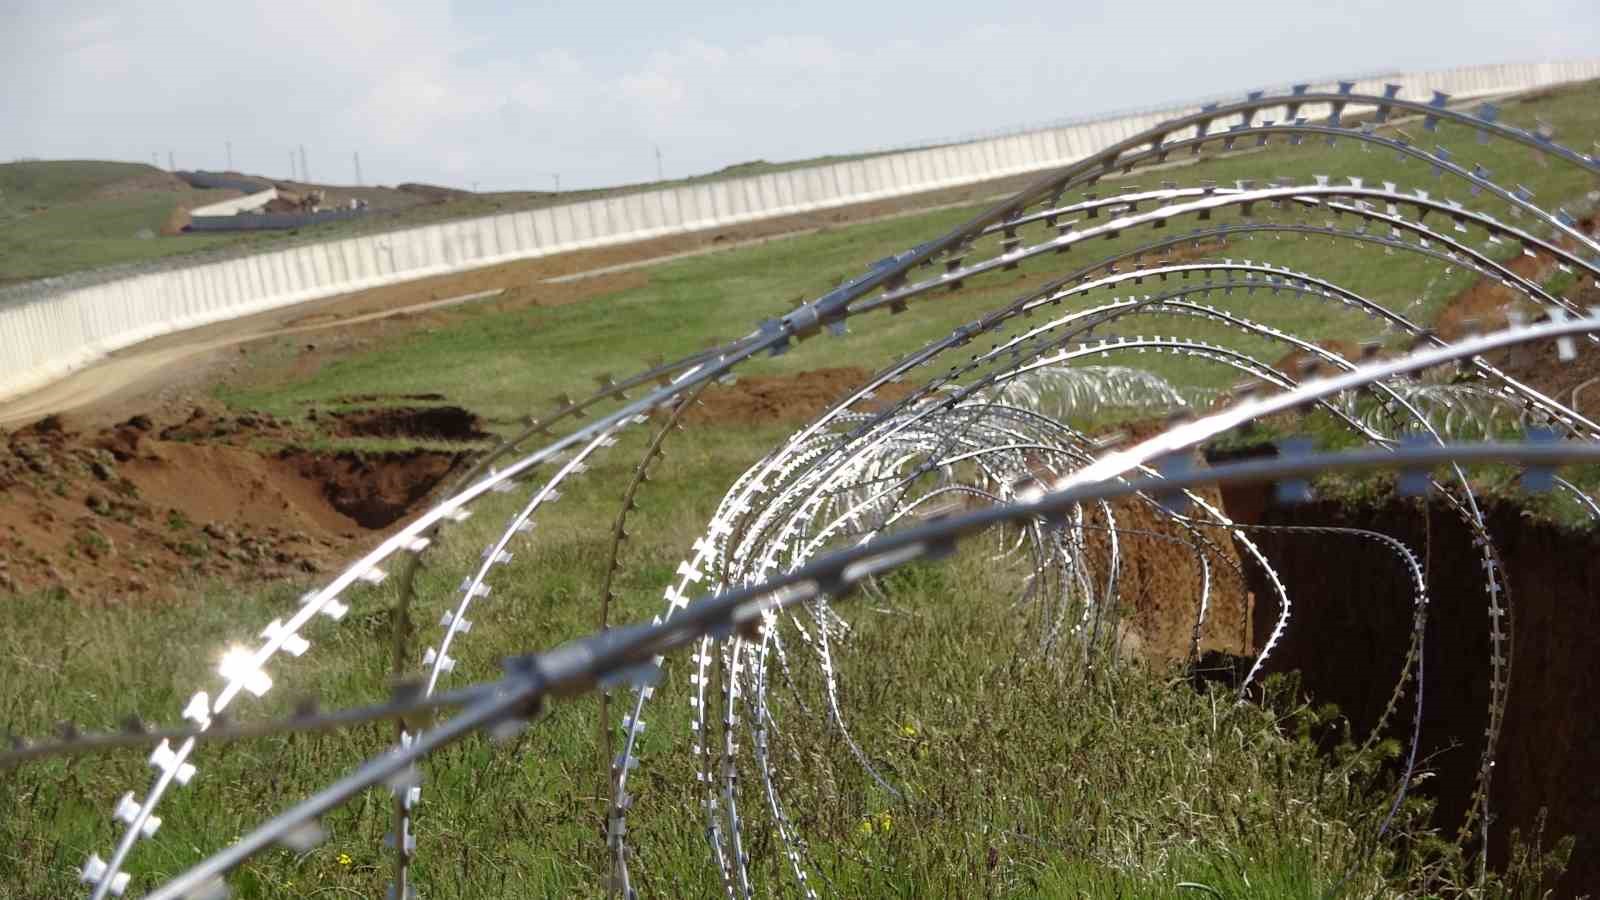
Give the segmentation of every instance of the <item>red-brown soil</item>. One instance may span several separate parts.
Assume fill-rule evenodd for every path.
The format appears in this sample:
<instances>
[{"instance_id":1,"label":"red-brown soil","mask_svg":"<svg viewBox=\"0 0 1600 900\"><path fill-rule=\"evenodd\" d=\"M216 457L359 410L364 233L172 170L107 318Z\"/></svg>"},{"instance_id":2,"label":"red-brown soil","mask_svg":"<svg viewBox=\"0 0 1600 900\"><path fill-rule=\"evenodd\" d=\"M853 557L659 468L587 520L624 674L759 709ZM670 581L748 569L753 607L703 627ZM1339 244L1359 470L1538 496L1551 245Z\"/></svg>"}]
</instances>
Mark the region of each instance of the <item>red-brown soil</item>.
<instances>
[{"instance_id":1,"label":"red-brown soil","mask_svg":"<svg viewBox=\"0 0 1600 900\"><path fill-rule=\"evenodd\" d=\"M110 603L167 597L194 579L256 580L307 576L350 556L357 545L411 513L464 457L463 453L425 451L355 454L296 449L297 430L267 415L228 416L199 409L163 422L138 415L112 427L79 433L54 416L0 437L0 593L55 588L80 601Z\"/></svg>"},{"instance_id":2,"label":"red-brown soil","mask_svg":"<svg viewBox=\"0 0 1600 900\"><path fill-rule=\"evenodd\" d=\"M1473 284L1454 298L1441 313L1435 325L1440 337L1447 341L1453 341L1473 331L1488 331L1504 328L1508 321L1507 314L1513 307L1531 311L1533 307L1522 294L1487 276L1479 276ZM1520 255L1505 264L1513 272L1537 284L1549 276L1554 268L1554 262L1548 258Z\"/></svg>"},{"instance_id":3,"label":"red-brown soil","mask_svg":"<svg viewBox=\"0 0 1600 900\"><path fill-rule=\"evenodd\" d=\"M1325 372L1328 368L1321 357L1307 351L1293 350L1283 356L1274 363L1274 368L1298 379L1306 377L1309 366L1314 366ZM1355 362L1360 361L1362 350L1358 345L1348 340L1332 339L1315 342L1317 346L1345 359Z\"/></svg>"},{"instance_id":4,"label":"red-brown soil","mask_svg":"<svg viewBox=\"0 0 1600 900\"><path fill-rule=\"evenodd\" d=\"M1189 656L1202 585L1202 569L1187 532L1143 500L1123 500L1112 504L1119 548L1118 596L1123 604L1124 651L1151 661L1182 661ZM1197 528L1218 552L1208 553L1211 583L1206 620L1201 629L1199 652L1245 653L1250 650L1252 597L1239 570L1240 557L1223 528ZM1090 555L1108 563L1110 538L1100 513L1093 514L1086 536ZM1214 506L1220 506L1218 491L1208 489L1197 492Z\"/></svg>"}]
</instances>

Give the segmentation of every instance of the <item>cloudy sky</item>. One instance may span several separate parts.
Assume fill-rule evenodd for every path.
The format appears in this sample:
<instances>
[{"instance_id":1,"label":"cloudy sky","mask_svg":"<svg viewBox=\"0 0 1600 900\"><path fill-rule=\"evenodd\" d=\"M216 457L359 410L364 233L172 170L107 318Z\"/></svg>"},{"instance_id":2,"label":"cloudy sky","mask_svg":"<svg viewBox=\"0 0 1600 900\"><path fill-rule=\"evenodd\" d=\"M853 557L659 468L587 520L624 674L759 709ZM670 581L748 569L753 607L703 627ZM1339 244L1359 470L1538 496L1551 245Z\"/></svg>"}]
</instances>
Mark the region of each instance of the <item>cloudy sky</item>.
<instances>
[{"instance_id":1,"label":"cloudy sky","mask_svg":"<svg viewBox=\"0 0 1600 900\"><path fill-rule=\"evenodd\" d=\"M223 168L230 140L236 169L288 176L290 149L304 143L314 180L352 183L352 154L359 150L365 183L429 182L482 189L548 188L558 172L563 188L653 179L658 145L669 178L753 159L779 160L887 146L1098 112L1352 73L1600 56L1600 3L1595 0L1220 0L1107 0L890 4L833 0L719 3L703 0L514 2L510 0L286 0L198 3L149 0L0 0L0 161L29 158L175 159L180 168Z\"/></svg>"}]
</instances>

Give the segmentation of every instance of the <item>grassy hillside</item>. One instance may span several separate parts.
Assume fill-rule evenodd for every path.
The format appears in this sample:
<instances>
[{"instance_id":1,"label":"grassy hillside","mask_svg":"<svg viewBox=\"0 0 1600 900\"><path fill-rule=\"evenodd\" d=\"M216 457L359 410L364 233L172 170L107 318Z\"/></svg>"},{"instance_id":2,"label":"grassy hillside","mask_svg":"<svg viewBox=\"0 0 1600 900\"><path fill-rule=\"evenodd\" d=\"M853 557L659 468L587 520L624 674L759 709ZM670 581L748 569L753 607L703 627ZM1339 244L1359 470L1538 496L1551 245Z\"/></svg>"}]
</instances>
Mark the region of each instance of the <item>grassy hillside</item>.
<instances>
[{"instance_id":1,"label":"grassy hillside","mask_svg":"<svg viewBox=\"0 0 1600 900\"><path fill-rule=\"evenodd\" d=\"M510 191L481 193L425 186L359 187L308 184L276 179L264 179L289 189L323 188L334 205L356 197L368 202L369 217L320 224L297 230L173 236L161 234L176 206L194 207L231 196L228 192L195 189L163 170L141 164L98 161L41 161L0 164L0 287L79 271L187 254L269 247L288 241L319 240L582 201L609 195L762 174L859 158L852 155L779 163L756 161L731 166L714 173L664 182L572 191Z\"/></svg>"},{"instance_id":2,"label":"grassy hillside","mask_svg":"<svg viewBox=\"0 0 1600 900\"><path fill-rule=\"evenodd\" d=\"M92 161L53 161L0 164L0 285L53 276L69 272L197 250L227 242L227 238L204 236L176 238L160 235L176 205L201 205L230 195L225 192L196 190L165 172L147 165Z\"/></svg>"}]
</instances>

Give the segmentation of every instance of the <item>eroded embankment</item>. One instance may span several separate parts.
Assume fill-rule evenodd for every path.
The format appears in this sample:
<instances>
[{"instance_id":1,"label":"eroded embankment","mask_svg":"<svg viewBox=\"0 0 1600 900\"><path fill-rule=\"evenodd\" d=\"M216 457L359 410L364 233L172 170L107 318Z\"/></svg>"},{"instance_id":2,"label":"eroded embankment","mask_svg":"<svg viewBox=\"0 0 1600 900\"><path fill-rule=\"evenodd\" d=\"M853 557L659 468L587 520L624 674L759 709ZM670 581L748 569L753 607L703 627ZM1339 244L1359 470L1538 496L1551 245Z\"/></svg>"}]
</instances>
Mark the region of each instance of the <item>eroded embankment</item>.
<instances>
[{"instance_id":1,"label":"eroded embankment","mask_svg":"<svg viewBox=\"0 0 1600 900\"><path fill-rule=\"evenodd\" d=\"M305 577L350 556L362 542L418 511L448 474L465 461L467 450L402 447L394 449L308 449L319 435L313 427L260 414L232 415L198 408L167 420L139 414L107 429L78 431L54 416L0 437L0 593L55 589L78 600L103 603L170 596L193 578L250 581ZM471 441L487 437L477 416L454 406L364 408L325 416L335 437Z\"/></svg>"},{"instance_id":2,"label":"eroded embankment","mask_svg":"<svg viewBox=\"0 0 1600 900\"><path fill-rule=\"evenodd\" d=\"M1531 833L1541 808L1549 809L1546 837L1575 834L1578 841L1559 896L1569 896L1600 883L1600 726L1594 691L1600 687L1600 653L1596 653L1595 600L1600 587L1600 535L1534 520L1514 501L1486 501L1484 514L1509 585L1511 677L1492 788L1491 864L1504 866L1511 830ZM1421 788L1439 801L1438 824L1454 832L1469 805L1485 737L1491 665L1488 604L1482 559L1471 532L1446 504L1394 498L1365 506L1326 501L1287 507L1270 503L1270 488L1248 487L1223 491L1228 512L1240 521L1265 525L1333 525L1383 532L1408 544L1426 566L1429 590L1420 757L1436 775ZM1312 698L1339 704L1359 733L1373 725L1390 697L1412 632L1413 600L1406 572L1392 552L1366 539L1266 532L1251 534L1284 581L1292 606L1292 621L1267 671L1299 671ZM1255 602L1253 629L1258 645L1270 631L1278 612L1275 594L1259 567L1246 567ZM1408 734L1414 694L1407 694L1391 733Z\"/></svg>"}]
</instances>

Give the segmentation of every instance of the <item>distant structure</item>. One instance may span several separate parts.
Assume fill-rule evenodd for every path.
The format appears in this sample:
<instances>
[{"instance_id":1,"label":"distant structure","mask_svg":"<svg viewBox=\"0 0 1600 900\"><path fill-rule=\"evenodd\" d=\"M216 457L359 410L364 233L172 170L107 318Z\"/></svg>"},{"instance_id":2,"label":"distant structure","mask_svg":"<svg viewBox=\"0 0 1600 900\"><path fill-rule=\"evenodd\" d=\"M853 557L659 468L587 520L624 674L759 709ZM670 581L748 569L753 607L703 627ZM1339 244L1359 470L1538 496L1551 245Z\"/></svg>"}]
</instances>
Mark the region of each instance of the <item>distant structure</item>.
<instances>
[{"instance_id":1,"label":"distant structure","mask_svg":"<svg viewBox=\"0 0 1600 900\"><path fill-rule=\"evenodd\" d=\"M205 189L225 189L241 191L244 195L188 210L188 223L182 227L183 233L291 229L318 223L356 217L366 213L369 204L357 198L350 198L334 207L330 205L325 190L318 188L296 191L273 185L263 181L225 173L186 172L177 174L193 187Z\"/></svg>"}]
</instances>

